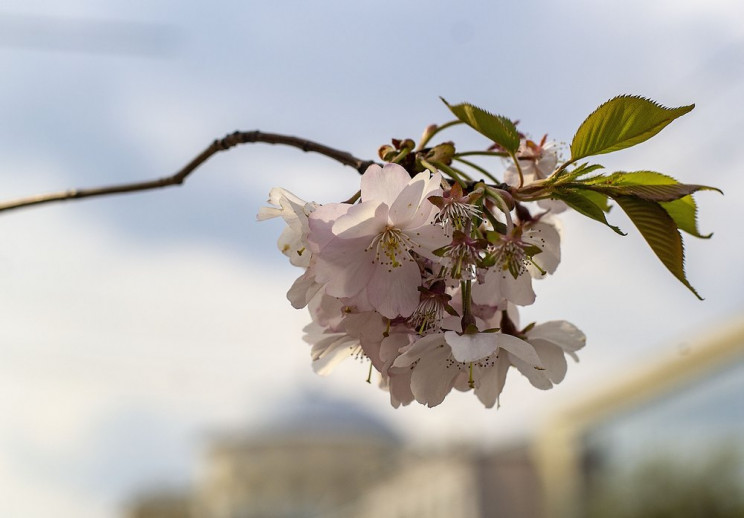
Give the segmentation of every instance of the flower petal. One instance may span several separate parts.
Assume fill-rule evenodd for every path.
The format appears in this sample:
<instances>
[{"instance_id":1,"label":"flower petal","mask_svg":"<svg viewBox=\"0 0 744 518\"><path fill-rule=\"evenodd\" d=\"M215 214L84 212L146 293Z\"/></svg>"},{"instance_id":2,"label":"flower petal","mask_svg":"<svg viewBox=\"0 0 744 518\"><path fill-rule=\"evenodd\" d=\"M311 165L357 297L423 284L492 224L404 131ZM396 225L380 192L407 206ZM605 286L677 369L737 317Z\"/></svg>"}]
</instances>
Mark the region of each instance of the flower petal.
<instances>
[{"instance_id":1,"label":"flower petal","mask_svg":"<svg viewBox=\"0 0 744 518\"><path fill-rule=\"evenodd\" d=\"M567 362L563 351L558 346L542 340L529 340L533 346L546 370L546 374L551 381L556 384L561 382L564 378L567 371Z\"/></svg>"},{"instance_id":2,"label":"flower petal","mask_svg":"<svg viewBox=\"0 0 744 518\"><path fill-rule=\"evenodd\" d=\"M561 320L562 321L550 321L536 326L528 332L528 340L532 341L540 339L554 344L563 350L569 352L573 352L582 348L586 342L586 337L582 331L569 322Z\"/></svg>"},{"instance_id":3,"label":"flower petal","mask_svg":"<svg viewBox=\"0 0 744 518\"><path fill-rule=\"evenodd\" d=\"M394 202L390 205L389 220L391 224L399 228L407 228L411 220L414 219L422 204L422 196L424 188L426 184L425 178L420 175L429 173L420 173L400 191ZM430 214L435 208L428 200L424 200L427 205L426 209Z\"/></svg>"},{"instance_id":4,"label":"flower petal","mask_svg":"<svg viewBox=\"0 0 744 518\"><path fill-rule=\"evenodd\" d=\"M446 369L446 361L451 356L449 349L445 346L441 346L434 349L420 359L411 374L411 390L419 403L432 407L440 404L451 390L453 386L455 374L459 373L459 369L451 372Z\"/></svg>"},{"instance_id":5,"label":"flower petal","mask_svg":"<svg viewBox=\"0 0 744 518\"><path fill-rule=\"evenodd\" d=\"M352 355L354 345L358 345L357 341L347 335L338 333L335 333L313 345L311 353L313 359L312 366L314 371L318 374L323 376L327 375L342 361Z\"/></svg>"},{"instance_id":6,"label":"flower petal","mask_svg":"<svg viewBox=\"0 0 744 518\"><path fill-rule=\"evenodd\" d=\"M539 370L513 355L509 354L509 361L515 367L527 378L534 387L543 390L548 390L554 386L548 377L545 370Z\"/></svg>"},{"instance_id":7,"label":"flower petal","mask_svg":"<svg viewBox=\"0 0 744 518\"><path fill-rule=\"evenodd\" d=\"M375 270L375 265L373 261L373 253L364 249L367 245L367 237L352 239L343 239L337 238L333 240L318 253L314 256L316 260L315 269L317 282L325 284L326 293L333 296L353 298L359 294L367 285Z\"/></svg>"},{"instance_id":8,"label":"flower petal","mask_svg":"<svg viewBox=\"0 0 744 518\"><path fill-rule=\"evenodd\" d=\"M327 204L319 207L308 217L309 232L307 238L312 252L315 253L322 249L332 240L336 238L332 231L333 225L337 219L347 213L352 206L348 204Z\"/></svg>"},{"instance_id":9,"label":"flower petal","mask_svg":"<svg viewBox=\"0 0 744 518\"><path fill-rule=\"evenodd\" d=\"M414 249L416 253L437 263L441 261L441 257L434 255L433 251L451 243L451 237L447 236L445 229L438 225L428 223L420 226L403 232L417 245Z\"/></svg>"},{"instance_id":10,"label":"flower petal","mask_svg":"<svg viewBox=\"0 0 744 518\"><path fill-rule=\"evenodd\" d=\"M391 206L389 217L391 224L399 228L412 228L420 226L430 221L438 209L427 199L428 197L441 192L439 185L441 177L438 173L432 177L429 172L425 171L416 175L400 193Z\"/></svg>"},{"instance_id":11,"label":"flower petal","mask_svg":"<svg viewBox=\"0 0 744 518\"><path fill-rule=\"evenodd\" d=\"M536 296L532 286L532 276L526 273L519 275L516 279L509 273L504 271L500 271L495 274L500 275L501 293L504 298L518 305L525 306L534 303Z\"/></svg>"},{"instance_id":12,"label":"flower petal","mask_svg":"<svg viewBox=\"0 0 744 518\"><path fill-rule=\"evenodd\" d=\"M445 332L445 338L452 351L452 355L458 362L469 363L485 358L496 352L499 347L497 337L500 336L496 333L488 333L466 334L460 335L452 331Z\"/></svg>"},{"instance_id":13,"label":"flower petal","mask_svg":"<svg viewBox=\"0 0 744 518\"><path fill-rule=\"evenodd\" d=\"M345 215L339 217L333 224L332 229L332 233L338 237L345 239L351 239L365 236L372 237L383 232L387 224L388 205L372 201L355 205L352 206Z\"/></svg>"},{"instance_id":14,"label":"flower petal","mask_svg":"<svg viewBox=\"0 0 744 518\"><path fill-rule=\"evenodd\" d=\"M322 285L316 282L314 272L311 270L306 270L300 277L296 279L287 294L287 298L295 309L300 309L306 306L310 300L320 289Z\"/></svg>"},{"instance_id":15,"label":"flower petal","mask_svg":"<svg viewBox=\"0 0 744 518\"><path fill-rule=\"evenodd\" d=\"M380 359L385 363L391 363L400 356L400 350L410 344L410 333L392 333L382 339L380 350Z\"/></svg>"},{"instance_id":16,"label":"flower petal","mask_svg":"<svg viewBox=\"0 0 744 518\"><path fill-rule=\"evenodd\" d=\"M440 333L424 336L405 349L400 356L396 358L393 364L394 367L408 367L419 359L428 352L440 346L445 345L444 336Z\"/></svg>"},{"instance_id":17,"label":"flower petal","mask_svg":"<svg viewBox=\"0 0 744 518\"><path fill-rule=\"evenodd\" d=\"M543 366L533 346L527 342L514 336L501 333L493 333L498 347L504 349L527 364L531 367L541 369Z\"/></svg>"},{"instance_id":18,"label":"flower petal","mask_svg":"<svg viewBox=\"0 0 744 518\"><path fill-rule=\"evenodd\" d=\"M483 403L486 408L492 408L498 400L505 384L506 378L510 364L506 358L499 358L495 361L495 365L485 368L477 367L475 378L475 393L479 400Z\"/></svg>"},{"instance_id":19,"label":"flower petal","mask_svg":"<svg viewBox=\"0 0 744 518\"><path fill-rule=\"evenodd\" d=\"M369 166L361 178L361 202L373 201L380 203L385 203L388 207L392 205L395 200L411 179L407 171L401 166L397 164L386 164L384 167L374 164Z\"/></svg>"},{"instance_id":20,"label":"flower petal","mask_svg":"<svg viewBox=\"0 0 744 518\"><path fill-rule=\"evenodd\" d=\"M525 233L523 237L523 241L536 245L543 251L532 258L541 269L551 274L555 272L560 261L561 256L560 251L560 235L557 229L553 225L540 221L529 228ZM542 273L533 266L528 267L532 275L537 278L541 277Z\"/></svg>"},{"instance_id":21,"label":"flower petal","mask_svg":"<svg viewBox=\"0 0 744 518\"><path fill-rule=\"evenodd\" d=\"M402 258L398 266L390 266L375 264L373 273L367 284L366 282L368 299L370 303L380 314L391 319L399 316L408 317L414 312L418 305L420 298L418 288L421 283L421 276L419 267L413 260L408 257Z\"/></svg>"}]
</instances>

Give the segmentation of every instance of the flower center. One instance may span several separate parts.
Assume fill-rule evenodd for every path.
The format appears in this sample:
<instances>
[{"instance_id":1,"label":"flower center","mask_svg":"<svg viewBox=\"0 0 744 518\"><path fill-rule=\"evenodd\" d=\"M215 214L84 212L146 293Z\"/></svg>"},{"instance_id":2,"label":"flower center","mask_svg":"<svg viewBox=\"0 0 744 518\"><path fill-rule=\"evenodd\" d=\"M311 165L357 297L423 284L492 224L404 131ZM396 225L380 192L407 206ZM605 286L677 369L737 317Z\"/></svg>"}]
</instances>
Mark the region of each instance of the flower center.
<instances>
[{"instance_id":1,"label":"flower center","mask_svg":"<svg viewBox=\"0 0 744 518\"><path fill-rule=\"evenodd\" d=\"M375 263L392 268L396 268L401 266L401 260L412 260L408 251L416 246L414 242L403 232L399 229L388 225L380 234L376 235L366 250L375 250L375 255L373 261Z\"/></svg>"},{"instance_id":2,"label":"flower center","mask_svg":"<svg viewBox=\"0 0 744 518\"><path fill-rule=\"evenodd\" d=\"M496 264L500 266L502 270L508 270L515 279L526 271L526 268L530 261L528 256L525 251L520 242L509 240L504 240L500 246L496 247L494 254Z\"/></svg>"},{"instance_id":3,"label":"flower center","mask_svg":"<svg viewBox=\"0 0 744 518\"><path fill-rule=\"evenodd\" d=\"M409 323L422 335L427 331L439 328L443 317L444 307L442 303L435 297L429 297L423 299L409 319Z\"/></svg>"},{"instance_id":4,"label":"flower center","mask_svg":"<svg viewBox=\"0 0 744 518\"><path fill-rule=\"evenodd\" d=\"M435 217L435 223L441 224L444 228L450 232L455 229L462 230L473 219L481 216L481 211L474 205L458 202L450 202L445 205Z\"/></svg>"}]
</instances>

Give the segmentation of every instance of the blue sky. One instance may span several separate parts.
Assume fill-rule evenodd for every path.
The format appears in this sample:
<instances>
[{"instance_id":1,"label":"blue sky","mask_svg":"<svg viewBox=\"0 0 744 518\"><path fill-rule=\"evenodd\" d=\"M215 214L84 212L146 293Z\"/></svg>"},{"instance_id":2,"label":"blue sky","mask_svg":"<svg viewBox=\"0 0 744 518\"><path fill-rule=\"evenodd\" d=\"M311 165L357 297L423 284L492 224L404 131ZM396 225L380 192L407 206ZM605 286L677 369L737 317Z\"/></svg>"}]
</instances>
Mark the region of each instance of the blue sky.
<instances>
[{"instance_id":1,"label":"blue sky","mask_svg":"<svg viewBox=\"0 0 744 518\"><path fill-rule=\"evenodd\" d=\"M556 405L633 365L685 344L743 313L744 273L738 264L744 248L734 215L736 195L744 185L739 158L740 99L744 89L744 7L736 1L684 2L659 1L555 2L391 2L120 2L8 0L0 13L5 36L0 41L0 191L4 199L67 188L171 175L215 138L237 129L273 131L306 137L370 159L390 137L418 137L425 125L450 119L438 96L453 102L468 101L521 121L519 127L538 138L544 133L567 143L585 116L606 99L622 93L644 95L672 107L695 102L697 108L646 143L601 161L617 170L652 169L688 182L720 186L727 195L699 194L701 230L716 233L710 241L686 239L688 278L707 300L701 303L665 271L619 210L610 217L630 234L622 239L597 223L572 215L564 217L563 261L555 276L537 285L538 301L524 312L524 320L568 319L587 332L589 343L564 383L550 393L537 392L513 374L499 411L484 411L471 395L457 395L438 408L389 409L385 394L362 382L367 373L353 362L325 380L312 375L301 331L308 318L291 308L283 296L298 272L274 248L280 225L255 222L255 214L275 184L318 202L340 201L357 190L358 175L322 157L269 146L246 146L211 159L181 188L25 210L0 216L0 287L0 476L2 516L114 516L126 495L154 480L188 481L206 432L260 421L274 407L308 389L346 393L423 443L464 438L488 443L528 432ZM451 134L463 146L483 146L479 138L457 130Z\"/></svg>"}]
</instances>

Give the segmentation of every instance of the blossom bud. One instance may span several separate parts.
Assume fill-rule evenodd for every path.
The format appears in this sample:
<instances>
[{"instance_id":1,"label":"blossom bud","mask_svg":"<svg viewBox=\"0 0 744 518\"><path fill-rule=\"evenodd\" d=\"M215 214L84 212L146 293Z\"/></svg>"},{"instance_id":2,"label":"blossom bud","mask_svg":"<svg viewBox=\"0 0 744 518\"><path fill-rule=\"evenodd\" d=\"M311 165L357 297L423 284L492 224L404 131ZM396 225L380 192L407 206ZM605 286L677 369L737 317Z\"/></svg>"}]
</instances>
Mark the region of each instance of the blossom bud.
<instances>
[{"instance_id":1,"label":"blossom bud","mask_svg":"<svg viewBox=\"0 0 744 518\"><path fill-rule=\"evenodd\" d=\"M400 150L407 149L411 151L415 148L415 143L412 139L409 138L402 140L399 145Z\"/></svg>"},{"instance_id":2,"label":"blossom bud","mask_svg":"<svg viewBox=\"0 0 744 518\"><path fill-rule=\"evenodd\" d=\"M432 124L428 126L424 129L424 130L421 137L420 142L424 143L428 141L436 131L438 129L438 125L436 124Z\"/></svg>"},{"instance_id":3,"label":"blossom bud","mask_svg":"<svg viewBox=\"0 0 744 518\"><path fill-rule=\"evenodd\" d=\"M444 142L430 149L426 155L426 160L431 161L440 162L449 165L452 163L452 159L455 152L455 147L453 142Z\"/></svg>"},{"instance_id":4,"label":"blossom bud","mask_svg":"<svg viewBox=\"0 0 744 518\"><path fill-rule=\"evenodd\" d=\"M504 204L508 210L513 210L515 206L515 202L513 197L508 191L501 189L489 187L487 189L488 198L501 208Z\"/></svg>"},{"instance_id":5,"label":"blossom bud","mask_svg":"<svg viewBox=\"0 0 744 518\"><path fill-rule=\"evenodd\" d=\"M396 156L397 152L393 146L389 145L382 145L378 150L378 155L382 160L387 162L392 160Z\"/></svg>"}]
</instances>

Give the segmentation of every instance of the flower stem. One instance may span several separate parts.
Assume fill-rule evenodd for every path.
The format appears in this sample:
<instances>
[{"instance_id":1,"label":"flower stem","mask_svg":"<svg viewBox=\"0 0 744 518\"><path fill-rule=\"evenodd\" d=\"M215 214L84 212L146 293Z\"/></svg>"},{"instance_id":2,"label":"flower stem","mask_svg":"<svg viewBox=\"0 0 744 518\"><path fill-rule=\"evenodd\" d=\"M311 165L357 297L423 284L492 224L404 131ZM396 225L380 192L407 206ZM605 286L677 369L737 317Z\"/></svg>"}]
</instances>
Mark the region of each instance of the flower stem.
<instances>
[{"instance_id":1,"label":"flower stem","mask_svg":"<svg viewBox=\"0 0 744 518\"><path fill-rule=\"evenodd\" d=\"M522 188L524 184L524 178L522 170L518 159L514 153L511 153L510 155L516 167L519 177L519 184L518 188Z\"/></svg>"},{"instance_id":2,"label":"flower stem","mask_svg":"<svg viewBox=\"0 0 744 518\"><path fill-rule=\"evenodd\" d=\"M455 156L453 159L466 165L480 172L485 176L491 180L496 184L499 184L499 181L491 174L488 171L474 163Z\"/></svg>"},{"instance_id":3,"label":"flower stem","mask_svg":"<svg viewBox=\"0 0 744 518\"><path fill-rule=\"evenodd\" d=\"M473 156L488 156L507 157L510 155L504 152L488 151L470 151L468 152L455 153L454 157Z\"/></svg>"},{"instance_id":4,"label":"flower stem","mask_svg":"<svg viewBox=\"0 0 744 518\"><path fill-rule=\"evenodd\" d=\"M426 145L430 142L433 137L440 132L448 128L463 123L459 120L453 120L438 126L435 130L428 134L426 138L422 139L417 148L417 150L424 149Z\"/></svg>"},{"instance_id":5,"label":"flower stem","mask_svg":"<svg viewBox=\"0 0 744 518\"><path fill-rule=\"evenodd\" d=\"M462 303L463 307L462 326L464 333L472 333L477 332L475 318L472 314L471 303L472 299L471 294L471 279L460 281L461 287Z\"/></svg>"},{"instance_id":6,"label":"flower stem","mask_svg":"<svg viewBox=\"0 0 744 518\"><path fill-rule=\"evenodd\" d=\"M353 204L358 200L360 199L361 195L361 190L359 190L351 197L347 200L341 203L349 204Z\"/></svg>"},{"instance_id":7,"label":"flower stem","mask_svg":"<svg viewBox=\"0 0 744 518\"><path fill-rule=\"evenodd\" d=\"M399 164L411 151L411 149L407 148L403 148L390 162L395 163Z\"/></svg>"},{"instance_id":8,"label":"flower stem","mask_svg":"<svg viewBox=\"0 0 744 518\"><path fill-rule=\"evenodd\" d=\"M472 182L472 178L461 170L451 167L439 161L435 161L431 163L437 168L442 171L446 173L456 181L464 188L467 182Z\"/></svg>"}]
</instances>

